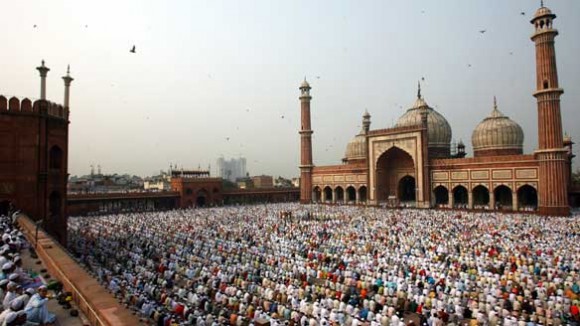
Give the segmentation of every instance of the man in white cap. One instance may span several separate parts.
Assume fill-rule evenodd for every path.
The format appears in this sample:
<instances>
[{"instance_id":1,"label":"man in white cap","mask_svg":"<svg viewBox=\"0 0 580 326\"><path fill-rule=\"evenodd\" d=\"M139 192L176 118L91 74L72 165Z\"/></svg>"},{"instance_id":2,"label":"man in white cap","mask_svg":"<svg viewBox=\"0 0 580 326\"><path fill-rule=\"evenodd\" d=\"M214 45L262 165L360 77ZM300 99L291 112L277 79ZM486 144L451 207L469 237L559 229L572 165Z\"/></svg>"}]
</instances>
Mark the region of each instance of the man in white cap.
<instances>
[{"instance_id":1,"label":"man in white cap","mask_svg":"<svg viewBox=\"0 0 580 326\"><path fill-rule=\"evenodd\" d=\"M7 292L4 298L2 303L4 308L8 308L10 305L11 301L15 299L19 295L15 292L18 286L18 284L11 281L8 284L7 288Z\"/></svg>"},{"instance_id":2,"label":"man in white cap","mask_svg":"<svg viewBox=\"0 0 580 326\"><path fill-rule=\"evenodd\" d=\"M24 292L19 296L16 298L23 301L24 306L26 306L31 297L37 292L32 288L27 288L29 289L24 290Z\"/></svg>"},{"instance_id":3,"label":"man in white cap","mask_svg":"<svg viewBox=\"0 0 580 326\"><path fill-rule=\"evenodd\" d=\"M9 309L4 310L0 315L0 325L4 325L6 321L6 317L11 313L15 313L23 309L24 305L21 299L16 299L11 302Z\"/></svg>"},{"instance_id":4,"label":"man in white cap","mask_svg":"<svg viewBox=\"0 0 580 326\"><path fill-rule=\"evenodd\" d=\"M28 321L34 322L42 324L50 324L54 323L56 318L55 315L49 312L47 306L47 301L49 300L47 297L47 289L45 285L38 287L38 293L34 294L30 299L28 303L25 308L25 310L28 316Z\"/></svg>"}]
</instances>

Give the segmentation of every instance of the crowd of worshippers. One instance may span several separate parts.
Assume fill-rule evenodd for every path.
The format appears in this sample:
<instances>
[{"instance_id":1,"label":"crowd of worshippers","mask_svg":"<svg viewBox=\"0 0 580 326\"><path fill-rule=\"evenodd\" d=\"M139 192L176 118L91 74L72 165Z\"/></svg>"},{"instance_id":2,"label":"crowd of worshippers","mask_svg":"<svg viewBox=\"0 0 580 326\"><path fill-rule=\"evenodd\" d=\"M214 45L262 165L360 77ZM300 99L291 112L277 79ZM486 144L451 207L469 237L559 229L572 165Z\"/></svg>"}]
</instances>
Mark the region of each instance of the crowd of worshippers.
<instances>
[{"instance_id":1,"label":"crowd of worshippers","mask_svg":"<svg viewBox=\"0 0 580 326\"><path fill-rule=\"evenodd\" d=\"M287 204L198 209L69 218L69 244L71 252L124 304L145 319L156 325L259 325L265 320L271 325L325 326L330 325L430 325L458 325L467 322L483 325L578 325L580 300L580 216L564 217L546 217L533 215L404 209L392 210L373 208Z\"/></svg>"},{"instance_id":2,"label":"crowd of worshippers","mask_svg":"<svg viewBox=\"0 0 580 326\"><path fill-rule=\"evenodd\" d=\"M4 216L0 215L0 233L2 237L0 241L0 264L1 268L0 279L0 326L35 325L52 325L55 321L55 315L49 312L47 307L48 295L48 291L46 286L38 284L28 271L23 268L21 254L22 251L31 248L23 235L16 226L13 219L8 216Z\"/></svg>"}]
</instances>

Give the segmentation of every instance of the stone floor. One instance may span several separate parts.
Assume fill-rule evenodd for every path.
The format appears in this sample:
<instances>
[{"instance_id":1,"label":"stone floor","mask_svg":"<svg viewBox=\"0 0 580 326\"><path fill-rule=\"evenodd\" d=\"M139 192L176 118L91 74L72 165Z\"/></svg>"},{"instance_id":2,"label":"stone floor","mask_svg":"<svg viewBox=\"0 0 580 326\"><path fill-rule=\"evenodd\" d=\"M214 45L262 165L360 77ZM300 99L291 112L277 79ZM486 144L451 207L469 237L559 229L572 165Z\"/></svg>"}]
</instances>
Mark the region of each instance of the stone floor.
<instances>
[{"instance_id":1,"label":"stone floor","mask_svg":"<svg viewBox=\"0 0 580 326\"><path fill-rule=\"evenodd\" d=\"M74 302L71 302L72 308L67 310L62 308L58 303L56 299L48 301L48 308L50 312L54 313L57 317L57 323L54 325L63 326L80 326L89 325L84 316L79 312L79 317L74 317L70 316L70 309L76 309ZM30 253L28 249L21 251L21 255L23 262L23 269L32 271L42 276L44 273L39 272L45 268L41 261L38 259L33 259L30 255ZM48 292L53 296L55 296L55 292ZM49 280L43 278L46 284ZM38 261L41 264L37 264Z\"/></svg>"}]
</instances>

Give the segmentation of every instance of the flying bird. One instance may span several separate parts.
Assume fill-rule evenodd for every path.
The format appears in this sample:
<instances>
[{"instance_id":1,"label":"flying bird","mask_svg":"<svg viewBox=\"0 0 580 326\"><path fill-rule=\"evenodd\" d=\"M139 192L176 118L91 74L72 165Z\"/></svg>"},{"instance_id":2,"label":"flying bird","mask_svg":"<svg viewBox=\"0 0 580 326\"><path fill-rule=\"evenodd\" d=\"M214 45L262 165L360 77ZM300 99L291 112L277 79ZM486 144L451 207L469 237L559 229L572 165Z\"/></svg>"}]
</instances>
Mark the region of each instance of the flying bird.
<instances>
[{"instance_id":1,"label":"flying bird","mask_svg":"<svg viewBox=\"0 0 580 326\"><path fill-rule=\"evenodd\" d=\"M525 16L526 15L525 12L520 12L520 15Z\"/></svg>"},{"instance_id":2,"label":"flying bird","mask_svg":"<svg viewBox=\"0 0 580 326\"><path fill-rule=\"evenodd\" d=\"M487 30L480 30L479 33L484 34L486 31Z\"/></svg>"},{"instance_id":3,"label":"flying bird","mask_svg":"<svg viewBox=\"0 0 580 326\"><path fill-rule=\"evenodd\" d=\"M320 79L320 76L316 76L317 79Z\"/></svg>"},{"instance_id":4,"label":"flying bird","mask_svg":"<svg viewBox=\"0 0 580 326\"><path fill-rule=\"evenodd\" d=\"M130 53L136 53L136 47L134 44L130 51Z\"/></svg>"},{"instance_id":5,"label":"flying bird","mask_svg":"<svg viewBox=\"0 0 580 326\"><path fill-rule=\"evenodd\" d=\"M284 119L284 115L282 115L281 118Z\"/></svg>"},{"instance_id":6,"label":"flying bird","mask_svg":"<svg viewBox=\"0 0 580 326\"><path fill-rule=\"evenodd\" d=\"M421 80L424 81L425 81L425 77L422 77Z\"/></svg>"},{"instance_id":7,"label":"flying bird","mask_svg":"<svg viewBox=\"0 0 580 326\"><path fill-rule=\"evenodd\" d=\"M229 141L230 139L230 137L226 137L226 140Z\"/></svg>"},{"instance_id":8,"label":"flying bird","mask_svg":"<svg viewBox=\"0 0 580 326\"><path fill-rule=\"evenodd\" d=\"M470 64L466 65L469 67L472 67L472 65Z\"/></svg>"},{"instance_id":9,"label":"flying bird","mask_svg":"<svg viewBox=\"0 0 580 326\"><path fill-rule=\"evenodd\" d=\"M513 55L513 52L509 52L510 55Z\"/></svg>"},{"instance_id":10,"label":"flying bird","mask_svg":"<svg viewBox=\"0 0 580 326\"><path fill-rule=\"evenodd\" d=\"M37 28L37 25L35 24L34 23L33 28Z\"/></svg>"}]
</instances>

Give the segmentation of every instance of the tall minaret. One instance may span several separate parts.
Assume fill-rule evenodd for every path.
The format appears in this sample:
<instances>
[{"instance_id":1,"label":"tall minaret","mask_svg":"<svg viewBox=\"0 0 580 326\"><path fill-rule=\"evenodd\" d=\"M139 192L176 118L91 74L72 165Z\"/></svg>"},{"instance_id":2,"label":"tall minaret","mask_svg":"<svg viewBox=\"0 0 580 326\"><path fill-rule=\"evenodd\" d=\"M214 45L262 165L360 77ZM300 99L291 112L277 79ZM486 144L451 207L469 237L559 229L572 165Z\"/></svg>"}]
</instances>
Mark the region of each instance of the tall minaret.
<instances>
[{"instance_id":1,"label":"tall minaret","mask_svg":"<svg viewBox=\"0 0 580 326\"><path fill-rule=\"evenodd\" d=\"M71 83L74 79L70 76L70 66L71 65L67 66L67 75L61 78L64 80L65 89L64 98L64 102L63 104L65 108L69 108L70 94L70 87Z\"/></svg>"},{"instance_id":2,"label":"tall minaret","mask_svg":"<svg viewBox=\"0 0 580 326\"><path fill-rule=\"evenodd\" d=\"M305 78L303 82L299 87L301 94L299 98L301 103L301 128L299 132L301 140L301 146L300 150L301 154L300 167L300 202L303 204L311 203L312 199L312 170L313 166L312 157L312 136L310 110L310 102L312 98L309 92L311 88Z\"/></svg>"},{"instance_id":3,"label":"tall minaret","mask_svg":"<svg viewBox=\"0 0 580 326\"><path fill-rule=\"evenodd\" d=\"M368 134L370 130L371 120L371 116L367 110L365 108L365 112L363 116L362 127L363 125L363 130L364 134Z\"/></svg>"},{"instance_id":4,"label":"tall minaret","mask_svg":"<svg viewBox=\"0 0 580 326\"><path fill-rule=\"evenodd\" d=\"M46 80L47 74L50 70L49 68L45 66L45 63L43 59L41 62L41 66L35 68L39 71L41 79L40 99L42 100L46 100Z\"/></svg>"},{"instance_id":5,"label":"tall minaret","mask_svg":"<svg viewBox=\"0 0 580 326\"><path fill-rule=\"evenodd\" d=\"M538 116L538 129L539 149L535 152L539 165L539 210L540 214L556 216L569 214L566 173L567 151L564 147L560 107L560 99L563 89L559 88L554 44L554 40L558 33L553 27L553 21L557 16L544 6L542 0L542 6L536 12L531 22L536 27L531 39L536 45L536 64L537 90L533 95L537 98Z\"/></svg>"}]
</instances>

